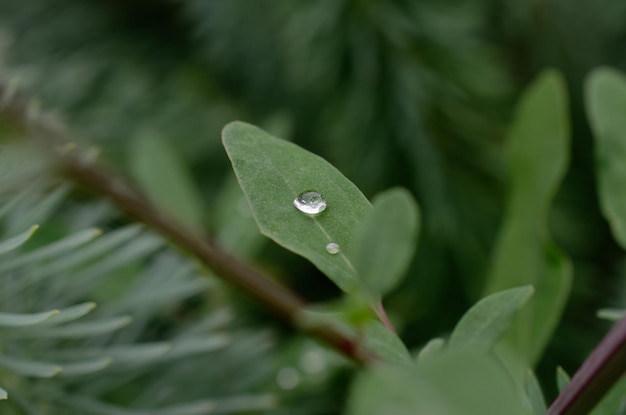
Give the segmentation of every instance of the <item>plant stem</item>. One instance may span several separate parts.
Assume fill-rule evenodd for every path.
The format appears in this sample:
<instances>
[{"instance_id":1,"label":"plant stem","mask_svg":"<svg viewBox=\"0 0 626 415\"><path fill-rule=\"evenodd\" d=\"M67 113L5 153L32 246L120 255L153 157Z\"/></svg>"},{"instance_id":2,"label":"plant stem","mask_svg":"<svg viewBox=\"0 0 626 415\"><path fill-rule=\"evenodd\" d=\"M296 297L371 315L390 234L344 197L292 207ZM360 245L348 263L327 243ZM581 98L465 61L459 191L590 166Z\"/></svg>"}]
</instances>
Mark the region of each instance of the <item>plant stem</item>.
<instances>
[{"instance_id":1,"label":"plant stem","mask_svg":"<svg viewBox=\"0 0 626 415\"><path fill-rule=\"evenodd\" d=\"M548 410L547 415L584 415L589 413L602 398L620 378L626 370L626 318L622 318L609 332L593 351L576 373L570 382L553 403Z\"/></svg>"},{"instance_id":2,"label":"plant stem","mask_svg":"<svg viewBox=\"0 0 626 415\"><path fill-rule=\"evenodd\" d=\"M63 176L93 192L112 201L116 206L137 220L144 223L197 259L224 280L237 287L269 308L279 317L300 330L323 341L358 364L363 365L374 363L377 359L373 354L363 348L356 339L339 330L330 324L305 325L300 323L298 317L306 304L300 297L287 288L275 282L228 252L217 243L212 236L187 228L155 207L147 198L120 175L86 157L85 153L77 148L69 150L72 140L70 136L40 116L32 117L32 102L21 95L13 96L8 103L2 101L11 91L4 85L0 84L0 111L5 112L14 123L37 141Z\"/></svg>"},{"instance_id":3,"label":"plant stem","mask_svg":"<svg viewBox=\"0 0 626 415\"><path fill-rule=\"evenodd\" d=\"M395 328L389 318L386 312L381 299L374 307L374 311L379 320L388 330L397 335Z\"/></svg>"}]
</instances>

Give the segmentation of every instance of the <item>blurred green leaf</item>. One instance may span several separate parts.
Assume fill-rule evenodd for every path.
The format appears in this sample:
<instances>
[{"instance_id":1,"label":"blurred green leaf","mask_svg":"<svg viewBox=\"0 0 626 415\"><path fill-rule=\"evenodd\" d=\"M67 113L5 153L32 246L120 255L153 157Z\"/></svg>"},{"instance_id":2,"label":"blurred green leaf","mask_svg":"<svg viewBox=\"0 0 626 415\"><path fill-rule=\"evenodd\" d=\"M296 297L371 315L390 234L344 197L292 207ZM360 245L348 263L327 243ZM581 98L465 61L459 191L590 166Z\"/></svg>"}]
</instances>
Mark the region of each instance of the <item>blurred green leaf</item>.
<instances>
[{"instance_id":1,"label":"blurred green leaf","mask_svg":"<svg viewBox=\"0 0 626 415\"><path fill-rule=\"evenodd\" d=\"M147 132L140 135L131 142L129 157L130 169L136 181L156 206L173 215L183 224L196 229L203 229L203 205L200 198L187 165L179 154L178 149L171 145L156 134Z\"/></svg>"},{"instance_id":2,"label":"blurred green leaf","mask_svg":"<svg viewBox=\"0 0 626 415\"><path fill-rule=\"evenodd\" d=\"M58 375L62 370L62 366L55 364L21 359L11 356L0 355L0 366L13 372L21 375L40 378L49 378Z\"/></svg>"},{"instance_id":3,"label":"blurred green leaf","mask_svg":"<svg viewBox=\"0 0 626 415\"><path fill-rule=\"evenodd\" d=\"M429 341L419 352L415 361L419 364L426 362L441 355L441 354L445 349L445 340L441 338L434 338Z\"/></svg>"},{"instance_id":4,"label":"blurred green leaf","mask_svg":"<svg viewBox=\"0 0 626 415\"><path fill-rule=\"evenodd\" d=\"M204 415L240 413L245 413L261 411L267 411L273 409L278 405L275 397L271 395L242 395L229 398L209 399L160 408L140 409L128 409L87 398L68 396L63 399L66 404L81 410L87 410L91 413L106 415Z\"/></svg>"},{"instance_id":5,"label":"blurred green leaf","mask_svg":"<svg viewBox=\"0 0 626 415\"><path fill-rule=\"evenodd\" d=\"M4 400L8 399L8 395L6 391L1 387L0 388L0 400Z\"/></svg>"},{"instance_id":6,"label":"blurred green leaf","mask_svg":"<svg viewBox=\"0 0 626 415\"><path fill-rule=\"evenodd\" d=\"M483 355L466 354L462 355L447 354L417 367L381 366L367 370L358 377L351 391L348 403L347 415L377 415L384 414L403 415L426 414L449 415L523 415L530 413L524 404L521 397L517 395L510 379L499 364L493 359Z\"/></svg>"},{"instance_id":7,"label":"blurred green leaf","mask_svg":"<svg viewBox=\"0 0 626 415\"><path fill-rule=\"evenodd\" d=\"M622 73L608 68L601 68L593 71L587 78L585 92L586 106L595 139L596 168L600 202L603 213L610 225L614 237L622 247L626 249L626 194L624 190L626 183L626 79Z\"/></svg>"},{"instance_id":8,"label":"blurred green leaf","mask_svg":"<svg viewBox=\"0 0 626 415\"><path fill-rule=\"evenodd\" d=\"M113 359L107 356L85 361L76 362L62 365L62 371L59 375L63 377L78 376L93 373L104 369L111 365Z\"/></svg>"},{"instance_id":9,"label":"blurred green leaf","mask_svg":"<svg viewBox=\"0 0 626 415\"><path fill-rule=\"evenodd\" d=\"M616 322L623 318L625 314L625 310L621 309L610 309L606 308L608 309L601 309L597 311L596 316L599 318L604 319L610 321Z\"/></svg>"},{"instance_id":10,"label":"blurred green leaf","mask_svg":"<svg viewBox=\"0 0 626 415\"><path fill-rule=\"evenodd\" d=\"M0 255L10 251L17 248L27 241L37 230L39 227L38 225L34 225L29 229L21 234L18 235L10 239L0 242Z\"/></svg>"},{"instance_id":11,"label":"blurred green leaf","mask_svg":"<svg viewBox=\"0 0 626 415\"><path fill-rule=\"evenodd\" d=\"M401 339L378 321L372 321L368 324L364 326L363 341L365 348L372 351L378 356L382 358L389 363L393 363L401 365L414 365L409 352Z\"/></svg>"},{"instance_id":12,"label":"blurred green leaf","mask_svg":"<svg viewBox=\"0 0 626 415\"><path fill-rule=\"evenodd\" d=\"M75 338L96 336L109 333L120 329L126 326L132 322L132 318L128 316L116 317L79 323L75 323L62 326L42 329L33 328L32 330L25 330L20 332L20 336L25 337L56 338Z\"/></svg>"},{"instance_id":13,"label":"blurred green leaf","mask_svg":"<svg viewBox=\"0 0 626 415\"><path fill-rule=\"evenodd\" d=\"M80 304L59 310L59 313L55 315L49 319L42 322L38 324L38 327L42 327L53 326L69 322L80 318L86 315L92 311L96 306L96 304L92 302L88 302L86 303Z\"/></svg>"},{"instance_id":14,"label":"blurred green leaf","mask_svg":"<svg viewBox=\"0 0 626 415\"><path fill-rule=\"evenodd\" d=\"M488 296L482 299L466 312L456 325L449 339L449 349L454 350L470 349L476 352L487 352L494 347L497 342L511 325L517 312L531 297L534 291L531 286L525 286L502 291Z\"/></svg>"},{"instance_id":15,"label":"blurred green leaf","mask_svg":"<svg viewBox=\"0 0 626 415\"><path fill-rule=\"evenodd\" d=\"M0 272L5 272L14 268L62 254L89 242L98 236L102 234L102 230L93 228L81 231L64 238L60 240L28 253L9 260L4 261L0 266Z\"/></svg>"},{"instance_id":16,"label":"blurred green leaf","mask_svg":"<svg viewBox=\"0 0 626 415\"><path fill-rule=\"evenodd\" d=\"M255 127L241 122L233 122L223 129L223 142L237 177L254 215L261 232L282 246L308 259L314 264L344 291L352 292L357 284L355 268L349 255L354 251L355 234L366 213L371 209L371 205L356 186L325 160L289 142L278 139ZM307 216L294 207L293 202L302 192L314 191L320 193L327 202L327 208L316 217ZM331 241L339 245L339 254L333 255L326 251L326 245Z\"/></svg>"},{"instance_id":17,"label":"blurred green leaf","mask_svg":"<svg viewBox=\"0 0 626 415\"><path fill-rule=\"evenodd\" d=\"M36 324L49 319L54 316L59 314L59 310L53 310L44 312L36 313L24 314L16 313L0 313L0 327L17 327L28 326Z\"/></svg>"},{"instance_id":18,"label":"blurred green leaf","mask_svg":"<svg viewBox=\"0 0 626 415\"><path fill-rule=\"evenodd\" d=\"M533 371L529 369L527 373L526 384L526 389L531 406L533 410L534 415L545 415L547 410L547 406L545 400L541 387Z\"/></svg>"},{"instance_id":19,"label":"blurred green leaf","mask_svg":"<svg viewBox=\"0 0 626 415\"><path fill-rule=\"evenodd\" d=\"M559 366L556 371L556 375L557 387L559 391L560 392L564 392L563 391L567 386L570 382L571 379L569 375L563 368Z\"/></svg>"},{"instance_id":20,"label":"blurred green leaf","mask_svg":"<svg viewBox=\"0 0 626 415\"><path fill-rule=\"evenodd\" d=\"M372 200L373 208L365 217L359 228L355 242L354 265L357 271L358 277L374 300L378 300L394 288L404 275L415 250L419 225L419 209L411 194L406 189L396 188L379 194Z\"/></svg>"},{"instance_id":21,"label":"blurred green leaf","mask_svg":"<svg viewBox=\"0 0 626 415\"><path fill-rule=\"evenodd\" d=\"M564 79L556 71L546 71L525 92L519 104L508 140L508 155L511 171L511 189L505 218L493 256L492 267L486 284L486 293L490 294L517 286L532 284L535 289L535 294L528 304L519 314L505 338L526 361L528 365L533 365L541 355L559 320L569 294L572 274L570 261L550 240L547 227L548 214L552 199L565 173L569 157L569 130L567 94Z\"/></svg>"}]
</instances>

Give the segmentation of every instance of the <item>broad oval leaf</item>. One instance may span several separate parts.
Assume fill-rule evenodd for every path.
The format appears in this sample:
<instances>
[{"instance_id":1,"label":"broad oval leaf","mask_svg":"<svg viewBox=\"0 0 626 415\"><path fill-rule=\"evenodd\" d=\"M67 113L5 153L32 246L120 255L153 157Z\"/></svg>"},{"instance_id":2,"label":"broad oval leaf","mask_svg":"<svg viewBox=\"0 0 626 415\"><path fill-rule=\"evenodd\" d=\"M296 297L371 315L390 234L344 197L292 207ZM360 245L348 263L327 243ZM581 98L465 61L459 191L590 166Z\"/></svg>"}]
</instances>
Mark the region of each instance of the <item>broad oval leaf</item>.
<instances>
[{"instance_id":1,"label":"broad oval leaf","mask_svg":"<svg viewBox=\"0 0 626 415\"><path fill-rule=\"evenodd\" d=\"M0 255L15 249L22 245L36 232L39 227L38 225L34 225L24 232L14 237L1 242L0 243Z\"/></svg>"},{"instance_id":2,"label":"broad oval leaf","mask_svg":"<svg viewBox=\"0 0 626 415\"><path fill-rule=\"evenodd\" d=\"M586 83L586 105L595 139L596 167L598 179L599 197L603 213L610 225L614 237L622 247L626 249L626 194L624 190L626 186L626 79L622 73L607 68L593 70Z\"/></svg>"},{"instance_id":3,"label":"broad oval leaf","mask_svg":"<svg viewBox=\"0 0 626 415\"><path fill-rule=\"evenodd\" d=\"M134 139L131 144L130 161L130 169L135 179L155 205L167 212L175 216L177 220L186 225L196 228L201 228L203 215L202 204L191 175L186 165L179 154L177 149L155 133L146 132Z\"/></svg>"},{"instance_id":4,"label":"broad oval leaf","mask_svg":"<svg viewBox=\"0 0 626 415\"><path fill-rule=\"evenodd\" d=\"M414 199L406 189L394 188L377 195L372 202L373 208L365 217L357 235L355 244L354 263L359 279L374 299L378 299L383 296L396 286L405 272L414 253L415 249L419 224L419 209Z\"/></svg>"},{"instance_id":5,"label":"broad oval leaf","mask_svg":"<svg viewBox=\"0 0 626 415\"><path fill-rule=\"evenodd\" d=\"M328 162L294 144L274 137L254 126L241 122L233 122L223 129L223 143L241 187L251 208L254 217L262 233L284 247L306 258L315 265L344 291L351 292L355 290L357 283L355 268L349 255L354 249L356 231L371 206L360 190ZM307 216L294 207L293 200L304 192L313 191L320 193L327 202L327 208L317 216ZM327 252L326 247L330 241L339 244L339 252L334 255Z\"/></svg>"},{"instance_id":6,"label":"broad oval leaf","mask_svg":"<svg viewBox=\"0 0 626 415\"><path fill-rule=\"evenodd\" d=\"M457 324L450 337L449 344L450 349L470 349L476 352L487 352L492 348L511 325L516 313L530 298L534 290L530 285L511 289L496 293L482 299L467 311Z\"/></svg>"},{"instance_id":7,"label":"broad oval leaf","mask_svg":"<svg viewBox=\"0 0 626 415\"><path fill-rule=\"evenodd\" d=\"M570 140L566 86L562 76L554 71L546 71L525 92L517 109L514 122L509 134L507 146L510 167L511 189L506 213L493 256L492 266L487 281L485 294L490 294L514 287L529 284L535 288L535 293L528 306L521 310L505 339L524 360L531 367L541 355L562 315L570 290L572 275L571 261L550 241L547 223L549 210L554 196L565 174L568 165Z\"/></svg>"}]
</instances>

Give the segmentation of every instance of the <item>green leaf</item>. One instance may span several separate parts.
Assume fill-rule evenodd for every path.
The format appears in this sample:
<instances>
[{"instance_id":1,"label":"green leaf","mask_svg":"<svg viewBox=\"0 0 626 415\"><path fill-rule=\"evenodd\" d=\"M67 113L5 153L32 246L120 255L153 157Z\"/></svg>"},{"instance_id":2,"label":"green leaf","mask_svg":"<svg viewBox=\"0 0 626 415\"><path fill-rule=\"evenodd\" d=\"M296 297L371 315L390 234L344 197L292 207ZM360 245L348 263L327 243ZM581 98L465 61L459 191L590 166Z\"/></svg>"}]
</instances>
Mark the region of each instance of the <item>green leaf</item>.
<instances>
[{"instance_id":1,"label":"green leaf","mask_svg":"<svg viewBox=\"0 0 626 415\"><path fill-rule=\"evenodd\" d=\"M36 313L25 314L15 313L0 313L0 327L20 327L34 325L49 319L54 316L59 314L59 310L52 310L44 312Z\"/></svg>"},{"instance_id":2,"label":"green leaf","mask_svg":"<svg viewBox=\"0 0 626 415\"><path fill-rule=\"evenodd\" d=\"M544 396L539 383L533 371L529 369L527 373L526 384L526 389L531 406L535 415L545 415L547 411L547 407Z\"/></svg>"},{"instance_id":3,"label":"green leaf","mask_svg":"<svg viewBox=\"0 0 626 415\"><path fill-rule=\"evenodd\" d=\"M389 363L404 365L413 365L413 361L409 352L400 338L384 326L379 321L372 321L364 327L363 339L365 348L372 351L378 356L382 358Z\"/></svg>"},{"instance_id":4,"label":"green leaf","mask_svg":"<svg viewBox=\"0 0 626 415\"><path fill-rule=\"evenodd\" d=\"M80 318L86 315L92 311L97 305L93 302L87 302L59 310L58 314L38 324L37 323L37 327L44 327L53 326L72 321Z\"/></svg>"},{"instance_id":5,"label":"green leaf","mask_svg":"<svg viewBox=\"0 0 626 415\"><path fill-rule=\"evenodd\" d=\"M434 338L429 341L419 352L416 358L416 363L421 364L435 358L439 356L443 353L445 346L445 340L441 338Z\"/></svg>"},{"instance_id":6,"label":"green leaf","mask_svg":"<svg viewBox=\"0 0 626 415\"><path fill-rule=\"evenodd\" d=\"M0 355L0 367L3 367L15 373L26 376L42 378L49 378L57 375L62 372L62 367L56 364L20 359L10 356Z\"/></svg>"},{"instance_id":7,"label":"green leaf","mask_svg":"<svg viewBox=\"0 0 626 415\"><path fill-rule=\"evenodd\" d=\"M0 266L0 272L4 272L30 263L40 261L69 251L89 242L98 236L102 234L102 230L94 228L81 231L38 249L10 260L3 262Z\"/></svg>"},{"instance_id":8,"label":"green leaf","mask_svg":"<svg viewBox=\"0 0 626 415\"><path fill-rule=\"evenodd\" d=\"M559 366L556 371L556 377L557 385L559 392L563 392L563 391L567 386L570 382L571 379L569 375L563 368Z\"/></svg>"},{"instance_id":9,"label":"green leaf","mask_svg":"<svg viewBox=\"0 0 626 415\"><path fill-rule=\"evenodd\" d=\"M0 400L4 400L8 399L8 395L6 391L2 388L0 386Z\"/></svg>"},{"instance_id":10,"label":"green leaf","mask_svg":"<svg viewBox=\"0 0 626 415\"><path fill-rule=\"evenodd\" d=\"M184 415L221 414L235 414L256 412L265 413L277 407L277 400L274 395L238 395L230 398L210 399L198 401L182 403L172 406L168 406L160 408L140 409L128 409L80 396L67 396L62 399L63 403L76 408L82 412L86 410L92 413L106 415Z\"/></svg>"},{"instance_id":11,"label":"green leaf","mask_svg":"<svg viewBox=\"0 0 626 415\"><path fill-rule=\"evenodd\" d=\"M314 264L344 291L353 292L357 285L356 273L350 256L354 249L356 231L371 206L360 190L327 161L289 142L276 138L253 126L240 122L233 122L223 129L223 142L237 177L261 232L282 246L306 258ZM293 202L302 192L315 191L321 194L327 202L327 208L317 216L307 216L294 207ZM329 254L324 247L331 241L339 244L340 250L336 255Z\"/></svg>"},{"instance_id":12,"label":"green leaf","mask_svg":"<svg viewBox=\"0 0 626 415\"><path fill-rule=\"evenodd\" d=\"M496 293L482 299L466 312L457 324L449 339L449 346L451 350L470 349L477 352L487 352L494 347L497 342L510 326L516 313L531 297L534 290L530 285L511 289Z\"/></svg>"},{"instance_id":13,"label":"green leaf","mask_svg":"<svg viewBox=\"0 0 626 415\"><path fill-rule=\"evenodd\" d=\"M144 133L132 141L130 151L130 169L133 176L143 190L156 206L173 215L182 223L193 228L199 229L203 227L203 206L198 192L195 187L190 171L175 147L155 134Z\"/></svg>"},{"instance_id":14,"label":"green leaf","mask_svg":"<svg viewBox=\"0 0 626 415\"><path fill-rule=\"evenodd\" d=\"M34 225L29 229L21 234L7 240L0 242L0 255L15 249L22 245L24 243L36 232L39 227L38 225Z\"/></svg>"},{"instance_id":15,"label":"green leaf","mask_svg":"<svg viewBox=\"0 0 626 415\"><path fill-rule=\"evenodd\" d=\"M56 327L19 332L21 337L61 338L76 338L89 337L106 334L120 329L126 326L132 322L132 318L128 316L117 317L79 323Z\"/></svg>"},{"instance_id":16,"label":"green leaf","mask_svg":"<svg viewBox=\"0 0 626 415\"><path fill-rule=\"evenodd\" d=\"M599 197L602 211L609 223L614 237L622 247L626 249L626 194L624 190L626 183L626 79L622 73L608 68L601 68L593 71L587 79L585 91L586 105L595 139L595 150Z\"/></svg>"},{"instance_id":17,"label":"green leaf","mask_svg":"<svg viewBox=\"0 0 626 415\"><path fill-rule=\"evenodd\" d=\"M415 251L419 224L419 209L414 199L406 189L394 188L378 195L372 200L373 208L365 217L357 235L355 243L354 265L357 271L358 277L373 298L377 300L395 287L405 272Z\"/></svg>"},{"instance_id":18,"label":"green leaf","mask_svg":"<svg viewBox=\"0 0 626 415\"><path fill-rule=\"evenodd\" d=\"M352 388L347 406L347 415L377 415L384 414L403 415L426 414L449 415L528 415L529 412L521 397L517 394L511 380L496 360L483 355L463 355L447 354L418 367L387 366L383 365L367 370L360 374Z\"/></svg>"},{"instance_id":19,"label":"green leaf","mask_svg":"<svg viewBox=\"0 0 626 415\"><path fill-rule=\"evenodd\" d=\"M104 369L110 366L113 361L112 357L103 357L90 360L62 365L62 371L60 375L61 377L78 376L93 373Z\"/></svg>"},{"instance_id":20,"label":"green leaf","mask_svg":"<svg viewBox=\"0 0 626 415\"><path fill-rule=\"evenodd\" d=\"M570 260L550 241L547 224L550 205L566 171L569 157L569 136L568 107L565 83L561 76L552 70L541 75L524 94L518 107L515 118L508 140L508 157L511 170L511 189L505 218L493 256L492 265L486 285L486 295L521 285L534 285L535 293L527 306L521 311L505 337L506 341L522 356L528 366L532 366L541 355L561 317L570 290L572 273Z\"/></svg>"}]
</instances>

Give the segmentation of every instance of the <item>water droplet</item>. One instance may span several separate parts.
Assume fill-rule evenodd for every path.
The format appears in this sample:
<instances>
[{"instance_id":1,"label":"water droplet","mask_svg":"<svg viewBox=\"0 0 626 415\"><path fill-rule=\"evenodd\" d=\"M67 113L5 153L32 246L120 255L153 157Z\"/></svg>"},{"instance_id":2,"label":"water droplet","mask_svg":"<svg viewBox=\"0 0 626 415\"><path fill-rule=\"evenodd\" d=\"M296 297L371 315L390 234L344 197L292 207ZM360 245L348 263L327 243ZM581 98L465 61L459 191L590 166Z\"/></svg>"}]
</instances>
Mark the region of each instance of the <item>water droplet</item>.
<instances>
[{"instance_id":1,"label":"water droplet","mask_svg":"<svg viewBox=\"0 0 626 415\"><path fill-rule=\"evenodd\" d=\"M337 254L340 250L340 248L338 244L334 242L329 242L326 246L326 251L330 254L334 255Z\"/></svg>"},{"instance_id":2,"label":"water droplet","mask_svg":"<svg viewBox=\"0 0 626 415\"><path fill-rule=\"evenodd\" d=\"M290 390L295 388L300 382L300 376L297 370L291 367L285 367L280 370L277 375L276 380L279 387L286 390Z\"/></svg>"},{"instance_id":3,"label":"water droplet","mask_svg":"<svg viewBox=\"0 0 626 415\"><path fill-rule=\"evenodd\" d=\"M296 208L300 211L306 214L311 215L316 215L320 213L326 209L327 205L326 201L319 192L312 191L308 191L301 194L294 199L293 203Z\"/></svg>"}]
</instances>

